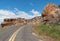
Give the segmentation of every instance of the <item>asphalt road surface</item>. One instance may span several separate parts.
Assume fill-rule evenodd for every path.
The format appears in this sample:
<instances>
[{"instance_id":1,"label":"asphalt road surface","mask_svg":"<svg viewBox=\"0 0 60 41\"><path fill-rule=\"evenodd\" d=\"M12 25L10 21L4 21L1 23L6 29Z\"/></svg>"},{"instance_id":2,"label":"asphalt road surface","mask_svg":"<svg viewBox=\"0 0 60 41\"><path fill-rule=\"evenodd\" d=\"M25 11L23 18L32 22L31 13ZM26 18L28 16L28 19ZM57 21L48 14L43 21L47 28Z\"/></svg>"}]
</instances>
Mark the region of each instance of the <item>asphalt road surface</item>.
<instances>
[{"instance_id":1,"label":"asphalt road surface","mask_svg":"<svg viewBox=\"0 0 60 41\"><path fill-rule=\"evenodd\" d=\"M33 35L32 36L32 32L31 25L30 24L26 25L20 26L21 25L9 27L8 29L1 30L0 33L0 41L39 41L39 39Z\"/></svg>"}]
</instances>

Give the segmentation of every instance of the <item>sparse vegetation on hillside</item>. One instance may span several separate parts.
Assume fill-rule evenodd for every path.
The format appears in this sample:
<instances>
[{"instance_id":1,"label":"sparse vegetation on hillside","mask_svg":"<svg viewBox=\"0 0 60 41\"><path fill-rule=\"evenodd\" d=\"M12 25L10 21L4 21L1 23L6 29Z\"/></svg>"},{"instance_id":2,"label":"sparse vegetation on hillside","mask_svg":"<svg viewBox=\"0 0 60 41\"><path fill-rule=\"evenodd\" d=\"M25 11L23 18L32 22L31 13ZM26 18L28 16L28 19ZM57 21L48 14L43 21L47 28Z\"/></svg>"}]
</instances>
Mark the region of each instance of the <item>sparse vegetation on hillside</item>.
<instances>
[{"instance_id":1,"label":"sparse vegetation on hillside","mask_svg":"<svg viewBox=\"0 0 60 41\"><path fill-rule=\"evenodd\" d=\"M41 24L35 25L33 26L33 30L36 34L41 35L45 35L50 37L54 39L54 41L60 41L60 23L51 24L47 25L49 24L39 23Z\"/></svg>"}]
</instances>

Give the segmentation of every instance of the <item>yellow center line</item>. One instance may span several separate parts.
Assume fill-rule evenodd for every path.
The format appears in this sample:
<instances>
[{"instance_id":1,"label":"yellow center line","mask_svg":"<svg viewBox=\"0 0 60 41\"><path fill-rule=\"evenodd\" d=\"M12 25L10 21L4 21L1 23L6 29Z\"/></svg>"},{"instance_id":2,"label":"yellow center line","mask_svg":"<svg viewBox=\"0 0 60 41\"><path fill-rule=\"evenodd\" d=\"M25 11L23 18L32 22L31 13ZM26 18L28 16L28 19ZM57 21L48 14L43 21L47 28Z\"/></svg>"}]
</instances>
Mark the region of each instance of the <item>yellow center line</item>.
<instances>
[{"instance_id":1,"label":"yellow center line","mask_svg":"<svg viewBox=\"0 0 60 41\"><path fill-rule=\"evenodd\" d=\"M10 38L9 41L14 41L16 36L18 33L23 27L20 27L17 31L16 30Z\"/></svg>"}]
</instances>

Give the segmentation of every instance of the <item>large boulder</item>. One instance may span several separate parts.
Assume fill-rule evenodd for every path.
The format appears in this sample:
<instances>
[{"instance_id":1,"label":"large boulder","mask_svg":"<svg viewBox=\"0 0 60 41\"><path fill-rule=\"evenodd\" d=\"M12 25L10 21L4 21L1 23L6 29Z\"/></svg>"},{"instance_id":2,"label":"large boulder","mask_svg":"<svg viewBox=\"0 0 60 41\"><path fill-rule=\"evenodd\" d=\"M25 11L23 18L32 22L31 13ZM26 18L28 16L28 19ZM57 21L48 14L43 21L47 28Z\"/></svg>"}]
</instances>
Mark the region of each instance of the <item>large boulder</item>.
<instances>
[{"instance_id":1,"label":"large boulder","mask_svg":"<svg viewBox=\"0 0 60 41\"><path fill-rule=\"evenodd\" d=\"M48 14L55 9L56 7L57 9L57 6L53 4L49 3L50 4L47 4L44 8L42 12L42 16L50 15Z\"/></svg>"},{"instance_id":2,"label":"large boulder","mask_svg":"<svg viewBox=\"0 0 60 41\"><path fill-rule=\"evenodd\" d=\"M60 21L60 8L57 6L53 4L49 4L51 3L48 4L45 6L43 11L42 14L43 21L45 21L47 23L55 23Z\"/></svg>"}]
</instances>

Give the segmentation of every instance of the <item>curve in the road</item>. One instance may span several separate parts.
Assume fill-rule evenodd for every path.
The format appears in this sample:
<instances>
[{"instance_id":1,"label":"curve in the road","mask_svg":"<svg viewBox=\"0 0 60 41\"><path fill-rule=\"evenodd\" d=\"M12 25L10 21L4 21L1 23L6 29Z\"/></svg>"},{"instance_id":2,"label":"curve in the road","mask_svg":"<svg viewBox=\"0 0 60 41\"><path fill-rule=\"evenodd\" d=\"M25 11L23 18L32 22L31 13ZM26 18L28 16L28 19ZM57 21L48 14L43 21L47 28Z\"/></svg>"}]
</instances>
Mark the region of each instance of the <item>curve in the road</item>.
<instances>
[{"instance_id":1,"label":"curve in the road","mask_svg":"<svg viewBox=\"0 0 60 41\"><path fill-rule=\"evenodd\" d=\"M10 37L9 41L14 41L16 36L18 33L23 27L20 28L14 32L12 36Z\"/></svg>"}]
</instances>

